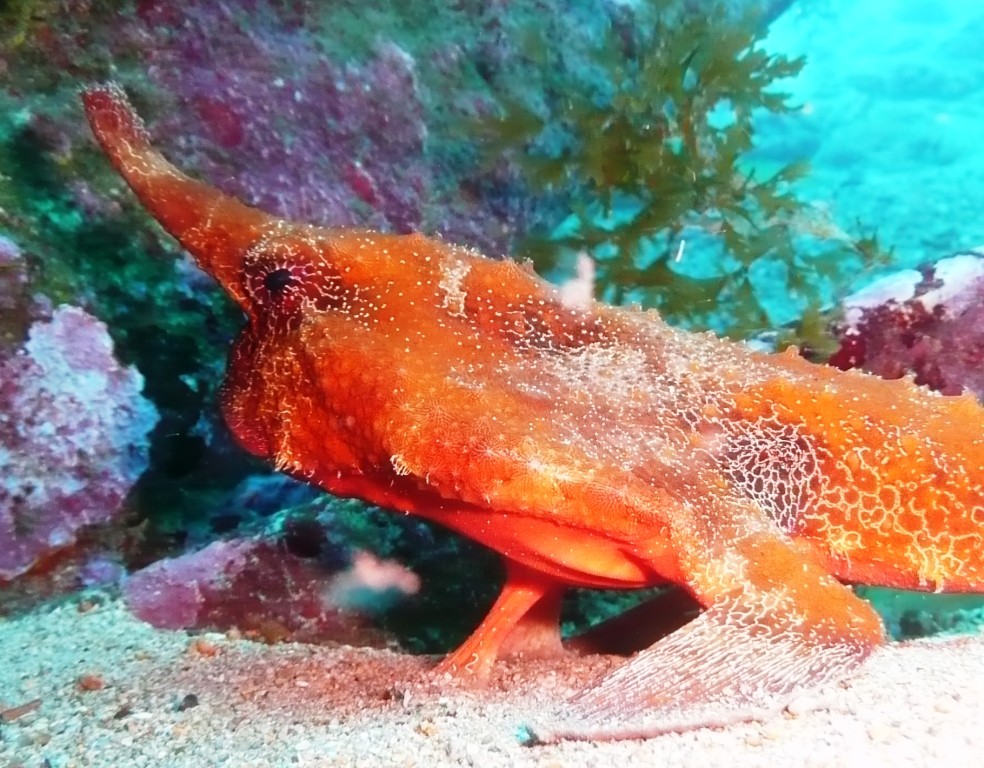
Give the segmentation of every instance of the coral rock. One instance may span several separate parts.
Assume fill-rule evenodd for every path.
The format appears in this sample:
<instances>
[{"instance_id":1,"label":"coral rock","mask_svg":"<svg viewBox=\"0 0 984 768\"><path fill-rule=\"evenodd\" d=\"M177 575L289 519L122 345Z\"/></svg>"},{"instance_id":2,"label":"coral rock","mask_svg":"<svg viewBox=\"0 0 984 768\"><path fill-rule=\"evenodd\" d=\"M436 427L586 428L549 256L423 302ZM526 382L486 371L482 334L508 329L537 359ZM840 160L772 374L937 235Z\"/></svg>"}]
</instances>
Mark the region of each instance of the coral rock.
<instances>
[{"instance_id":1,"label":"coral rock","mask_svg":"<svg viewBox=\"0 0 984 768\"><path fill-rule=\"evenodd\" d=\"M79 308L61 306L48 321L34 323L22 350L0 361L0 581L16 578L53 554L74 544L82 527L113 520L120 511L123 499L148 463L148 434L159 418L153 405L142 396L143 378L134 368L121 366L113 354L113 346L105 325Z\"/></svg>"},{"instance_id":2,"label":"coral rock","mask_svg":"<svg viewBox=\"0 0 984 768\"><path fill-rule=\"evenodd\" d=\"M886 276L845 300L845 323L839 330L842 345L829 361L840 369L858 367L885 378L897 378L911 373L918 382L950 396L969 390L984 399L984 250L960 253L918 270L908 270Z\"/></svg>"},{"instance_id":3,"label":"coral rock","mask_svg":"<svg viewBox=\"0 0 984 768\"><path fill-rule=\"evenodd\" d=\"M282 543L270 538L258 537L216 542L197 552L157 562L131 576L125 587L125 598L131 610L140 618L157 627L171 629L236 629L268 641L290 638L303 641L331 641L379 645L383 637L368 626L364 618L351 611L364 608L365 593L411 592L416 590L416 577L364 553L358 554L351 568L334 572L317 561L292 554ZM338 596L355 599L343 606Z\"/></svg>"},{"instance_id":4,"label":"coral rock","mask_svg":"<svg viewBox=\"0 0 984 768\"><path fill-rule=\"evenodd\" d=\"M420 229L431 172L423 156L426 130L414 58L394 43L381 41L363 65L339 65L324 55L315 37L270 2L259 2L249 10L193 1L182 6L181 35L163 33L155 21L172 11L163 4L149 4L140 18L150 27L144 32L154 38L149 73L151 80L193 110L173 110L157 127L164 137L182 137L179 150L193 169L216 181L224 190L268 211L331 225L367 225L404 232ZM244 25L244 14L258 23Z\"/></svg>"}]
</instances>

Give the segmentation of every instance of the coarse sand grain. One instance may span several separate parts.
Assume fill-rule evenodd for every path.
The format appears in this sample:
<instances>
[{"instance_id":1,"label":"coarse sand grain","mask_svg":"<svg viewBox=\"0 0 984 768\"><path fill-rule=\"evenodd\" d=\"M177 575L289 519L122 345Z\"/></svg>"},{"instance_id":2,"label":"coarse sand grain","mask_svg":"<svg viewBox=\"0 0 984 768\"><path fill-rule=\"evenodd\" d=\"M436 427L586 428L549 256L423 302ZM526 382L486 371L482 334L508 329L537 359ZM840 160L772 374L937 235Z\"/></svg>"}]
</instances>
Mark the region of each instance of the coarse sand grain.
<instances>
[{"instance_id":1,"label":"coarse sand grain","mask_svg":"<svg viewBox=\"0 0 984 768\"><path fill-rule=\"evenodd\" d=\"M958 638L893 645L877 653L858 675L841 685L806 695L775 720L666 736L646 741L526 747L516 737L520 726L620 660L604 657L500 662L490 690L478 692L435 686L427 675L432 660L383 650L287 644L268 646L221 634L158 631L132 617L116 597L64 601L0 620L0 768L158 767L162 768L384 766L658 766L944 766L954 768L984 765L984 637Z\"/></svg>"}]
</instances>

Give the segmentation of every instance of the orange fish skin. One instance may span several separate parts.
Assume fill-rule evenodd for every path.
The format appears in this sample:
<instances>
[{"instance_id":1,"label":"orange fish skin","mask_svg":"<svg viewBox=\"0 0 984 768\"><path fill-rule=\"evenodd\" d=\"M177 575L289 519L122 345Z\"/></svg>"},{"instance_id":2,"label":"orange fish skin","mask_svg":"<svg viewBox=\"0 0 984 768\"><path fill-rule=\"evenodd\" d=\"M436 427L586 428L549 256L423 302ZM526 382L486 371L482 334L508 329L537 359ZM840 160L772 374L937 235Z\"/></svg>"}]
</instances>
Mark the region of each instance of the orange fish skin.
<instances>
[{"instance_id":1,"label":"orange fish skin","mask_svg":"<svg viewBox=\"0 0 984 768\"><path fill-rule=\"evenodd\" d=\"M275 219L183 175L151 147L147 133L118 88L98 85L82 95L95 136L146 207L242 307L248 323L233 347L221 396L224 417L244 448L327 490L439 522L501 553L507 565L507 584L485 621L438 669L482 679L502 652L556 652L560 595L566 586L635 588L662 583L678 584L707 609L699 618L646 650L619 672L577 697L555 724L536 729L536 739L632 737L753 718L801 686L830 682L854 670L883 640L881 621L842 581L941 591L984 590L984 409L972 397L942 397L906 381L890 381L810 364L793 352L767 355L723 339L671 329L655 312L599 305L569 306L558 290L515 261L499 261L429 238L321 228Z\"/></svg>"}]
</instances>

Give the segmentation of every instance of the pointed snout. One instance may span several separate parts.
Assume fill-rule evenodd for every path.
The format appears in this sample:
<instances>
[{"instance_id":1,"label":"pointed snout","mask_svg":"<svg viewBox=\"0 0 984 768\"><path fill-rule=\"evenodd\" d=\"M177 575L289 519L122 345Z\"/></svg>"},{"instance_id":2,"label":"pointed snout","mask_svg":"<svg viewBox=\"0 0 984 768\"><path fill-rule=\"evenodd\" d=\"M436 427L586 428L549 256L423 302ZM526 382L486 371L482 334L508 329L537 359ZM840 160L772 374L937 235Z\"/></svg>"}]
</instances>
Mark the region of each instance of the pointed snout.
<instances>
[{"instance_id":1,"label":"pointed snout","mask_svg":"<svg viewBox=\"0 0 984 768\"><path fill-rule=\"evenodd\" d=\"M277 223L276 219L185 175L169 162L151 145L149 133L120 87L111 83L91 86L83 90L82 99L88 120L95 136L115 167L147 209L191 254L202 269L211 275L241 304L246 305L240 278L244 253Z\"/></svg>"}]
</instances>

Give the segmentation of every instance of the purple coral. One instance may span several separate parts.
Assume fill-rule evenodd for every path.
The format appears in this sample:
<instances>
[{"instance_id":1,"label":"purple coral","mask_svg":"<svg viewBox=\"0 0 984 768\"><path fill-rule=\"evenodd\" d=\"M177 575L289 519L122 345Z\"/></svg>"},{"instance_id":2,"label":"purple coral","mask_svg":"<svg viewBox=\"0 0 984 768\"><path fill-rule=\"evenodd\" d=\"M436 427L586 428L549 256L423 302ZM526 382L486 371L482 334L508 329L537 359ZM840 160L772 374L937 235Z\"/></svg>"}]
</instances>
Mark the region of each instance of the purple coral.
<instances>
[{"instance_id":1,"label":"purple coral","mask_svg":"<svg viewBox=\"0 0 984 768\"><path fill-rule=\"evenodd\" d=\"M917 382L949 395L969 391L984 399L984 252L971 251L942 260L919 271L907 270L884 278L845 300L846 324L840 329L841 345L829 362L842 369L858 367L885 378L897 378L911 373Z\"/></svg>"},{"instance_id":2,"label":"purple coral","mask_svg":"<svg viewBox=\"0 0 984 768\"><path fill-rule=\"evenodd\" d=\"M396 232L426 231L498 256L530 228L538 203L531 201L504 158L490 167L475 161L467 115L490 114L491 104L485 89L459 91L470 58L483 71L482 58L516 60L498 13L489 16L484 8L435 10L450 17L474 13L477 27L467 41L452 39L415 55L381 31L371 50L352 57L352 42L319 3L252 0L241 3L217 3L206 0L137 0L131 13L113 13L91 3L71 2L47 14L43 33L32 39L32 57L14 56L18 82L55 81L77 88L77 82L105 77L106 61L113 62L116 75L140 102L158 147L184 170L248 202L280 216L328 226L356 226ZM78 157L78 143L91 141L72 98L69 109L57 100L31 92L34 110L29 127L40 143L59 158ZM92 216L113 215L120 202L100 199L101 183L75 180L68 184L81 210ZM398 19L401 12L396 6L386 11Z\"/></svg>"},{"instance_id":3,"label":"purple coral","mask_svg":"<svg viewBox=\"0 0 984 768\"><path fill-rule=\"evenodd\" d=\"M243 7L192 1L183 5L179 32L165 23L172 12L170 4L143 2L138 15L156 41L147 46L150 78L182 103L152 125L166 147L175 136L184 168L201 173L228 192L271 213L332 226L361 225L406 232L420 228L430 172L424 160L425 124L413 58L394 43L380 43L369 61L360 66L335 64L320 51L316 38L273 4L257 0L245 13L256 17L257 23L243 23Z\"/></svg>"},{"instance_id":4,"label":"purple coral","mask_svg":"<svg viewBox=\"0 0 984 768\"><path fill-rule=\"evenodd\" d=\"M125 495L146 466L148 457L148 434L158 419L154 406L140 394L144 380L134 368L121 366L113 355L113 345L105 325L79 308L61 305L48 321L35 322L21 351L0 361L0 582L17 577L60 550L73 545L82 527L112 520L119 511Z\"/></svg>"},{"instance_id":5,"label":"purple coral","mask_svg":"<svg viewBox=\"0 0 984 768\"><path fill-rule=\"evenodd\" d=\"M131 576L124 587L125 600L135 615L154 626L171 629L237 629L269 639L290 638L309 641L365 642L379 639L358 612L387 592L402 595L417 591L417 577L397 565L378 560L367 553L357 553L350 568L341 570L327 568L319 560L301 557L289 551L283 542L267 536L215 542L197 552L156 562Z\"/></svg>"}]
</instances>

